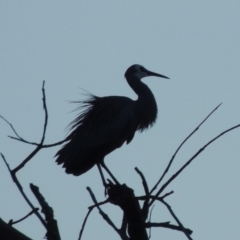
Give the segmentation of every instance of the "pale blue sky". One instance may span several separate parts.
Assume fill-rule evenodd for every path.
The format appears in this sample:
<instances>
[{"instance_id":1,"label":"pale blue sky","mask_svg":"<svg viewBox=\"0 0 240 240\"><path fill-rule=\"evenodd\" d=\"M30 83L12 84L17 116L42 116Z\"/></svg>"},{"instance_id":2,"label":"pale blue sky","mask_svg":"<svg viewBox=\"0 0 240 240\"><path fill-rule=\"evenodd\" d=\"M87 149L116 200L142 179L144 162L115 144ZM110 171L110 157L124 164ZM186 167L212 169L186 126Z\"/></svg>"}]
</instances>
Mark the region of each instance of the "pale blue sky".
<instances>
[{"instance_id":1,"label":"pale blue sky","mask_svg":"<svg viewBox=\"0 0 240 240\"><path fill-rule=\"evenodd\" d=\"M155 95L159 111L157 122L153 128L141 134L136 134L132 142L106 157L106 163L120 181L135 189L135 195L143 195L141 181L134 170L135 165L142 170L151 186L155 183L175 150L182 141L206 116L214 107L223 102L220 108L189 141L181 150L169 175L173 173L206 142L227 128L240 123L240 6L239 1L185 1L48 1L0 1L0 82L0 113L13 124L21 136L31 141L40 140L43 124L42 98L41 91L42 81L46 80L47 103L49 112L49 122L46 137L46 143L52 143L63 139L66 133L65 127L77 114L71 111L76 107L68 101L83 99L81 87L99 96L112 95L121 95L136 99L135 95L124 79L124 71L135 62L151 70L169 76L171 80L152 78L144 79ZM193 240L213 240L239 239L240 206L239 177L240 166L239 129L225 136L206 149L190 166L166 191L176 191L167 200L184 225L194 231ZM30 182L39 186L50 205L54 207L56 217L58 221L62 239L77 239L80 228L88 207L92 202L85 186L90 186L99 201L104 200L104 193L96 167L81 177L66 175L63 169L55 164L53 156L60 147L50 149L41 151L18 175L19 179L31 200L38 206L28 187ZM29 208L14 185L4 164L0 160L1 188L0 208L1 216L5 221L20 218L29 212ZM33 148L24 144L11 140L6 135L12 135L11 129L0 120L0 150L6 157L11 167L15 167ZM120 239L95 210L90 216L83 236L83 240L104 239ZM32 217L15 226L20 230L33 239L43 239L45 230L36 217ZM152 229L152 239L180 240L187 239L183 234L164 229ZM152 216L153 221L174 221L164 208L156 203ZM121 210L109 205L103 208L119 226L121 220Z\"/></svg>"}]
</instances>

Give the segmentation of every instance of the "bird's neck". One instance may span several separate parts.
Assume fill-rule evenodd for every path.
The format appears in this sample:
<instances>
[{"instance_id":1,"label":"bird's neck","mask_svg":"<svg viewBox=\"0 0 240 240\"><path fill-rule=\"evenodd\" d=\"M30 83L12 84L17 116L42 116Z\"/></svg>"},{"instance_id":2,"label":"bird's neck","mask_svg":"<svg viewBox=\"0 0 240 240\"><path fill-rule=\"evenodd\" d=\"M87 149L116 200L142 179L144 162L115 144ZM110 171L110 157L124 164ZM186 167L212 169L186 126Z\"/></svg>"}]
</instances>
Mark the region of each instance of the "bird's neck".
<instances>
[{"instance_id":1,"label":"bird's neck","mask_svg":"<svg viewBox=\"0 0 240 240\"><path fill-rule=\"evenodd\" d=\"M156 101L153 94L146 84L145 85L142 81L137 78L130 78L132 79L127 79L128 83L133 90L138 96L138 98L136 101L137 106L139 114L141 115L141 122L139 128L139 130L143 130L147 128L152 125L155 121L157 117L157 106Z\"/></svg>"},{"instance_id":2,"label":"bird's neck","mask_svg":"<svg viewBox=\"0 0 240 240\"><path fill-rule=\"evenodd\" d=\"M155 99L153 94L147 85L142 82L141 80L136 77L135 78L131 77L133 78L127 78L127 81L130 86L133 90L138 96L138 100L136 100L140 102L144 105L151 105L156 103Z\"/></svg>"}]
</instances>

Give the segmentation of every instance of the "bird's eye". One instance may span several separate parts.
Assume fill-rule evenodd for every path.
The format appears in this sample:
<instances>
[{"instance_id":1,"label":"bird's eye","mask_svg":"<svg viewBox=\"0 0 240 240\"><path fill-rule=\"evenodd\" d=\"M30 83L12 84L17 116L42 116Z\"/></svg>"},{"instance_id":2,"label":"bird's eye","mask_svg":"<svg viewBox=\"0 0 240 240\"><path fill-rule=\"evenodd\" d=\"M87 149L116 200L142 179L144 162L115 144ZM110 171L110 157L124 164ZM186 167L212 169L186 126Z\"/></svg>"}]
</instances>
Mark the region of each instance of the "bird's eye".
<instances>
[{"instance_id":1,"label":"bird's eye","mask_svg":"<svg viewBox=\"0 0 240 240\"><path fill-rule=\"evenodd\" d=\"M140 70L144 72L144 68L142 67L140 67Z\"/></svg>"}]
</instances>

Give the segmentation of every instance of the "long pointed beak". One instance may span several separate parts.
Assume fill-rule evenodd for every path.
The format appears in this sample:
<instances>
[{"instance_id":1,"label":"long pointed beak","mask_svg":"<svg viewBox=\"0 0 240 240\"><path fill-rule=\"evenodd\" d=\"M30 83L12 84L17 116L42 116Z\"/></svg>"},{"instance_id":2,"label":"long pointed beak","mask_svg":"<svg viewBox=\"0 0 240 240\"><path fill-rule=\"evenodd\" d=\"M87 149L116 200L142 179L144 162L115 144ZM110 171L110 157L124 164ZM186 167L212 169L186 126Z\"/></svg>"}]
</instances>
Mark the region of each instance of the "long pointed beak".
<instances>
[{"instance_id":1,"label":"long pointed beak","mask_svg":"<svg viewBox=\"0 0 240 240\"><path fill-rule=\"evenodd\" d=\"M163 75L149 71L150 70L147 70L147 74L150 76L154 76L164 78L169 79L169 78Z\"/></svg>"}]
</instances>

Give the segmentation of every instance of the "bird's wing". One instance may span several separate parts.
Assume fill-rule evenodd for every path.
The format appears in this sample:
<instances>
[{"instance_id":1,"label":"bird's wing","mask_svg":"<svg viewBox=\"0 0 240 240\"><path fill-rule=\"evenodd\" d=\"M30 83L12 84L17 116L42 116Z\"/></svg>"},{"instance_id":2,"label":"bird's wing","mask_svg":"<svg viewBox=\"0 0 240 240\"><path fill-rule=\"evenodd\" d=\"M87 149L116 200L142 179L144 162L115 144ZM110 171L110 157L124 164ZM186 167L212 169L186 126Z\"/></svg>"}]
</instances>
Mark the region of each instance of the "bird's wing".
<instances>
[{"instance_id":1,"label":"bird's wing","mask_svg":"<svg viewBox=\"0 0 240 240\"><path fill-rule=\"evenodd\" d=\"M92 98L82 103L85 108L70 125L71 131L67 139L71 141L78 142L79 148L99 146L113 143L114 142L118 142L121 146L126 140L128 144L132 139L136 130L138 125L135 116L134 101L128 98L124 97L110 96L112 97L98 97L92 96Z\"/></svg>"}]
</instances>

